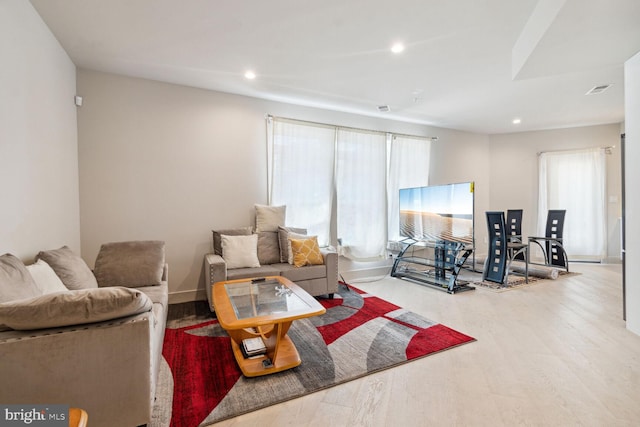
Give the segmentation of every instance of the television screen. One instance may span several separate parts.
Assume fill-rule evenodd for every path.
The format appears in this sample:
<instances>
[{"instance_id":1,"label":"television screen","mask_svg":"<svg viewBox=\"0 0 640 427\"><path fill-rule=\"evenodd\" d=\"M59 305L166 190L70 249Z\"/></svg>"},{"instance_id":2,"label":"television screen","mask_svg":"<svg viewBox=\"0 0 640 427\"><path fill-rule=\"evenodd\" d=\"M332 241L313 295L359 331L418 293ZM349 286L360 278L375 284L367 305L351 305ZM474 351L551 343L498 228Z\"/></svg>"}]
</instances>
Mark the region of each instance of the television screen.
<instances>
[{"instance_id":1,"label":"television screen","mask_svg":"<svg viewBox=\"0 0 640 427\"><path fill-rule=\"evenodd\" d=\"M461 242L473 246L473 234L474 182L461 183L400 189L399 202L400 236L417 240L444 240Z\"/></svg>"}]
</instances>

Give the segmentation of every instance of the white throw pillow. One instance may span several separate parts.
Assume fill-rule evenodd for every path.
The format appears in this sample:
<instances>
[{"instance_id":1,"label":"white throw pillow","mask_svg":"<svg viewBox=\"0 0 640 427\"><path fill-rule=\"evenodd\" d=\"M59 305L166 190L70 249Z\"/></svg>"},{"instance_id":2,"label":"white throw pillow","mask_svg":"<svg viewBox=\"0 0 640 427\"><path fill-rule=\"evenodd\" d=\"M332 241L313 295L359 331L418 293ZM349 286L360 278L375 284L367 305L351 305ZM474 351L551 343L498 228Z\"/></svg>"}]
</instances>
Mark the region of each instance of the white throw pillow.
<instances>
[{"instance_id":1,"label":"white throw pillow","mask_svg":"<svg viewBox=\"0 0 640 427\"><path fill-rule=\"evenodd\" d=\"M68 290L52 268L44 260L40 259L33 264L26 266L27 271L28 270L42 294L49 294L55 292L62 292Z\"/></svg>"},{"instance_id":2,"label":"white throw pillow","mask_svg":"<svg viewBox=\"0 0 640 427\"><path fill-rule=\"evenodd\" d=\"M62 247L54 250L40 251L36 258L44 260L56 273L67 289L72 290L80 289L97 288L98 284L93 273L84 260L67 246Z\"/></svg>"},{"instance_id":3,"label":"white throw pillow","mask_svg":"<svg viewBox=\"0 0 640 427\"><path fill-rule=\"evenodd\" d=\"M290 251L289 247L288 236L289 233L296 233L301 234L306 236L308 230L304 228L286 227L278 227L278 237L280 253L280 262L283 263L289 262L289 255Z\"/></svg>"},{"instance_id":4,"label":"white throw pillow","mask_svg":"<svg viewBox=\"0 0 640 427\"><path fill-rule=\"evenodd\" d=\"M256 233L268 231L272 232L277 231L279 226L285 226L286 210L286 206L268 206L255 204L256 216Z\"/></svg>"},{"instance_id":5,"label":"white throw pillow","mask_svg":"<svg viewBox=\"0 0 640 427\"><path fill-rule=\"evenodd\" d=\"M226 263L228 269L251 267L260 267L259 260L257 254L257 250L258 234L253 234L251 235L243 236L241 235L237 236L221 235L222 251L222 256Z\"/></svg>"}]
</instances>

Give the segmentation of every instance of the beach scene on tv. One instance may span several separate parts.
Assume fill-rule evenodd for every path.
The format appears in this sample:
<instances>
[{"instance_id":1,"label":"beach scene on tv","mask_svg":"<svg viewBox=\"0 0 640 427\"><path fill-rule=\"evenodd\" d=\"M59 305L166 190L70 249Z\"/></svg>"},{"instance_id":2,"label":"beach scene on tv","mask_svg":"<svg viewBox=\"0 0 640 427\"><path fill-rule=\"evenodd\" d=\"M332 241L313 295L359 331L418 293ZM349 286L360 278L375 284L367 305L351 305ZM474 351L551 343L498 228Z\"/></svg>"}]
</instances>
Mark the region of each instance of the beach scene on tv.
<instances>
[{"instance_id":1,"label":"beach scene on tv","mask_svg":"<svg viewBox=\"0 0 640 427\"><path fill-rule=\"evenodd\" d=\"M444 240L473 244L473 182L400 189L399 202L400 236L411 239L431 241Z\"/></svg>"}]
</instances>

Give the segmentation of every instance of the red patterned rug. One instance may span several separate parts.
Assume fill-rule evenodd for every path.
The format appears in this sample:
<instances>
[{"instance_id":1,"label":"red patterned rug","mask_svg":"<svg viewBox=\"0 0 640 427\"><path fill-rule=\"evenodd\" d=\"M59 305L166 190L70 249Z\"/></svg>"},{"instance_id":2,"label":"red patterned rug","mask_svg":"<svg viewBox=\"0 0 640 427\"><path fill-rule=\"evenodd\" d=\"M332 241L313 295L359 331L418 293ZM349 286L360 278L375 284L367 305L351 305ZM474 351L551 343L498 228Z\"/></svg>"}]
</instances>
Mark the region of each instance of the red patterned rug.
<instances>
[{"instance_id":1,"label":"red patterned rug","mask_svg":"<svg viewBox=\"0 0 640 427\"><path fill-rule=\"evenodd\" d=\"M231 351L230 338L214 319L203 321L202 317L169 322L165 335L163 355L171 371L173 386L158 392L156 408L171 408L170 414L158 417L155 413L153 426L162 425L158 418L170 419L170 427L189 427L204 426L329 387L472 341L470 337L349 286L342 285L335 299L319 299L327 310L325 315L294 321L289 333L300 354L303 364L290 370L262 377L248 378L242 376Z\"/></svg>"}]
</instances>

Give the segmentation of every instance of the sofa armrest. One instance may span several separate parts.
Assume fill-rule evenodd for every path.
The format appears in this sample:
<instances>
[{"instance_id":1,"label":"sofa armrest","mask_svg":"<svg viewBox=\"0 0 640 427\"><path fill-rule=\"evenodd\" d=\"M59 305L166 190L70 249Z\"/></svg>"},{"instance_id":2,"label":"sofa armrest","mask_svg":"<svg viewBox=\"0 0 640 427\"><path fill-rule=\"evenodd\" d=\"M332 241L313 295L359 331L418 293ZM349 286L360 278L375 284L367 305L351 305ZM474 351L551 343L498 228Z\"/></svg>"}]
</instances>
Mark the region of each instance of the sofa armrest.
<instances>
[{"instance_id":1,"label":"sofa armrest","mask_svg":"<svg viewBox=\"0 0 640 427\"><path fill-rule=\"evenodd\" d=\"M212 254L206 254L204 258L204 264L205 288L209 304L210 310L214 312L212 297L212 285L217 282L226 280L227 276L227 272L226 263L220 255Z\"/></svg>"},{"instance_id":2,"label":"sofa armrest","mask_svg":"<svg viewBox=\"0 0 640 427\"><path fill-rule=\"evenodd\" d=\"M163 267L162 280L163 282L168 283L168 263L165 263Z\"/></svg>"},{"instance_id":3,"label":"sofa armrest","mask_svg":"<svg viewBox=\"0 0 640 427\"><path fill-rule=\"evenodd\" d=\"M85 409L93 419L95 425L139 425L151 422L152 385L150 375L150 343L153 324L151 311L136 315L93 324L29 331L8 331L0 333L0 377L4 383L0 390L0 402L7 404L22 404L26 402L37 404L64 404Z\"/></svg>"},{"instance_id":4,"label":"sofa armrest","mask_svg":"<svg viewBox=\"0 0 640 427\"><path fill-rule=\"evenodd\" d=\"M338 255L335 249L331 248L321 248L320 250L323 256L326 267L328 293L334 293L338 291Z\"/></svg>"}]
</instances>

